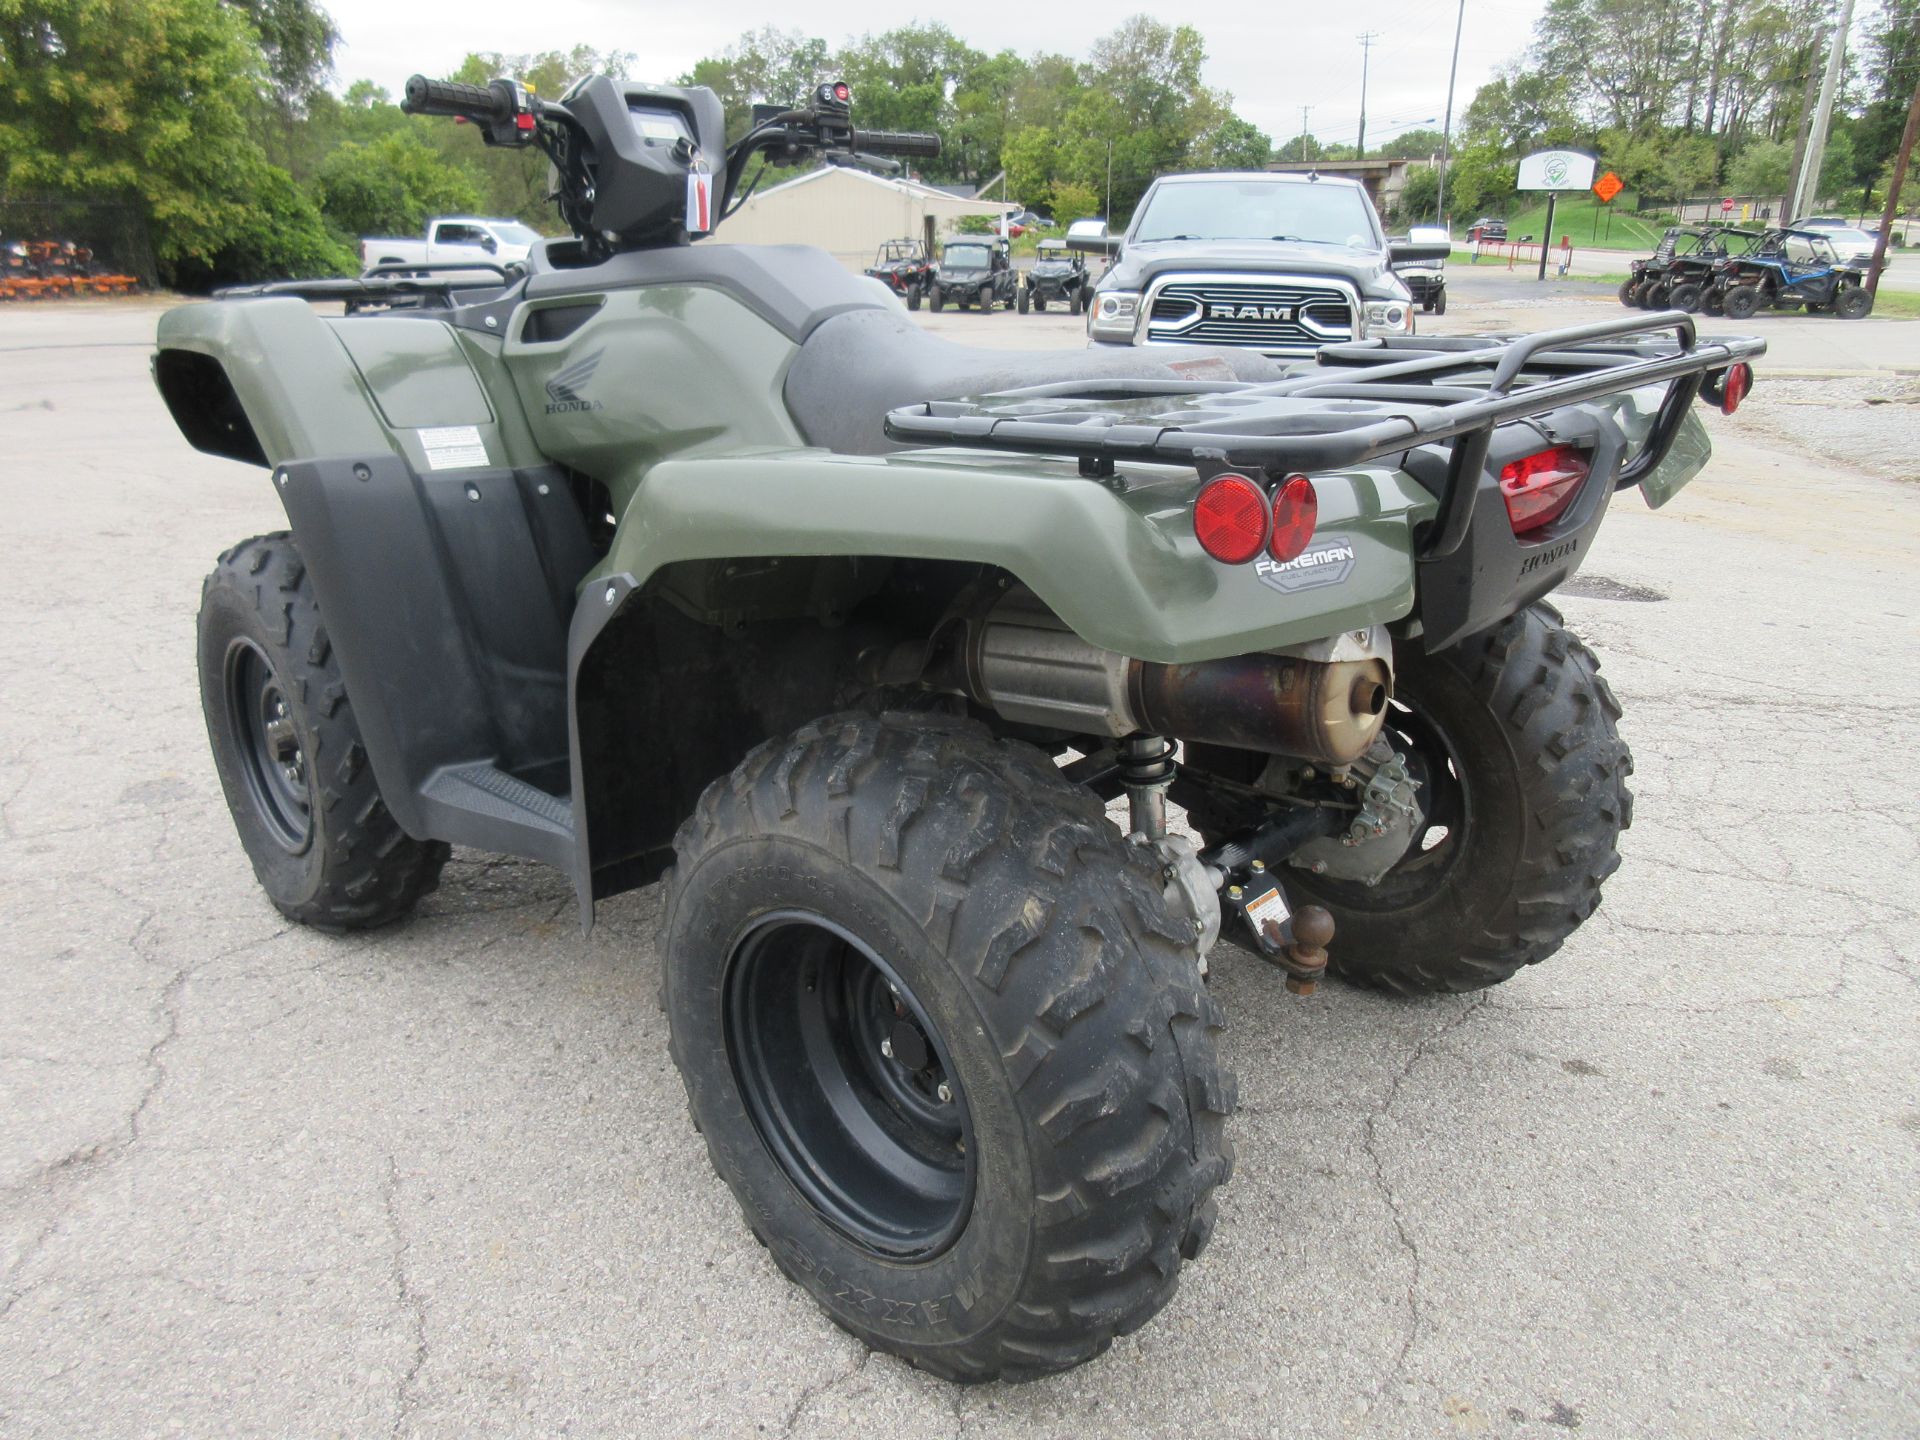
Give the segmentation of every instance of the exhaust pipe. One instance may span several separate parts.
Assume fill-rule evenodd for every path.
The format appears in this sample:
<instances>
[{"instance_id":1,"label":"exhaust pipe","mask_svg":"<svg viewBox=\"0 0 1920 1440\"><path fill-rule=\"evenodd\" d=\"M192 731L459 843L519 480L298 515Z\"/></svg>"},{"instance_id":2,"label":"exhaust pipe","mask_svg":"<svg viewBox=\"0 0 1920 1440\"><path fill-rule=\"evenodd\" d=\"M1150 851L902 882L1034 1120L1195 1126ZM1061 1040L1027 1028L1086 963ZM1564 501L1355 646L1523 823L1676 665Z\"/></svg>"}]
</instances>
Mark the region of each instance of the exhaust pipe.
<instances>
[{"instance_id":1,"label":"exhaust pipe","mask_svg":"<svg viewBox=\"0 0 1920 1440\"><path fill-rule=\"evenodd\" d=\"M1299 757L1331 765L1349 764L1364 755L1383 726L1393 681L1386 635L1378 626L1362 641L1353 633L1306 649L1310 654L1253 654L1176 666L1145 662L1091 646L1073 633L1028 590L1011 591L971 632L967 653L968 686L975 699L1012 721L1076 733L1119 737L1142 733Z\"/></svg>"}]
</instances>

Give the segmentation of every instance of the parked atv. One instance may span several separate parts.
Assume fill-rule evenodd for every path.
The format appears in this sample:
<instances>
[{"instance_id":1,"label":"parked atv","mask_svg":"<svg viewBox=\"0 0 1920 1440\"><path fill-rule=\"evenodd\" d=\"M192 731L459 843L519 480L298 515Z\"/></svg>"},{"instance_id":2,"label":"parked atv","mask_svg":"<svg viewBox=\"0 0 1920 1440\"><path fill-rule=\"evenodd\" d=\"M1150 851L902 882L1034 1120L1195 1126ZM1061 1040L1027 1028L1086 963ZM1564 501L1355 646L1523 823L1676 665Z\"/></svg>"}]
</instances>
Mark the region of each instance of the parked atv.
<instances>
[{"instance_id":1,"label":"parked atv","mask_svg":"<svg viewBox=\"0 0 1920 1440\"><path fill-rule=\"evenodd\" d=\"M190 444L267 469L291 530L242 541L220 558L202 591L197 663L214 759L241 842L270 901L292 920L342 932L398 921L435 887L452 845L546 861L571 877L585 924L602 898L661 881L658 953L671 1050L713 1164L777 1264L859 1339L950 1379L1024 1378L1080 1364L1155 1315L1213 1232L1235 1098L1206 971L1225 928L1304 996L1326 972L1399 994L1475 990L1550 956L1597 905L1630 813L1630 759L1598 660L1543 599L1577 569L1621 490L1664 505L1707 458L1694 399L1735 410L1761 342L1697 339L1685 316L1634 317L1517 339L1411 337L1333 346L1291 369L1233 349L988 352L940 342L817 249L689 243L733 209L754 163L935 154L933 138L856 130L843 84L793 108L762 107L732 147L712 92L590 77L549 101L508 80L479 87L413 79L406 110L468 119L490 144L543 151L574 239L543 242L511 283L385 278L264 285L161 318L156 383ZM389 288L409 305L328 318L309 303Z\"/></svg>"},{"instance_id":2,"label":"parked atv","mask_svg":"<svg viewBox=\"0 0 1920 1440\"><path fill-rule=\"evenodd\" d=\"M1841 258L1827 232L1812 230L1774 230L1757 249L1717 272L1718 299L1728 319L1745 319L1761 308L1794 309L1804 306L1808 314L1830 313L1844 319L1862 319L1872 312L1874 296L1866 287L1867 269Z\"/></svg>"},{"instance_id":3,"label":"parked atv","mask_svg":"<svg viewBox=\"0 0 1920 1440\"><path fill-rule=\"evenodd\" d=\"M1676 308L1692 312L1699 308L1701 292L1714 262L1728 254L1723 230L1713 226L1674 226L1666 230L1651 256L1630 262L1628 279L1621 284L1618 294L1622 304L1654 310ZM1676 287L1689 284L1700 287L1683 295L1691 304L1676 304L1672 297Z\"/></svg>"},{"instance_id":4,"label":"parked atv","mask_svg":"<svg viewBox=\"0 0 1920 1440\"><path fill-rule=\"evenodd\" d=\"M1649 309L1675 309L1694 314L1708 308L1708 297L1715 292L1726 260L1750 254L1763 240L1765 231L1703 225L1670 231L1662 246L1672 245L1662 268L1643 285L1637 299L1629 299L1628 286L1622 286L1622 302L1642 304Z\"/></svg>"},{"instance_id":5,"label":"parked atv","mask_svg":"<svg viewBox=\"0 0 1920 1440\"><path fill-rule=\"evenodd\" d=\"M1012 270L1008 242L997 237L963 236L947 241L932 276L929 292L929 307L937 312L950 302L962 310L976 304L985 313L999 304L1011 309L1016 302L1017 280Z\"/></svg>"},{"instance_id":6,"label":"parked atv","mask_svg":"<svg viewBox=\"0 0 1920 1440\"><path fill-rule=\"evenodd\" d=\"M877 254L874 265L867 268L864 274L880 280L901 297L909 310L918 310L931 282L933 267L920 240L909 238L884 241Z\"/></svg>"},{"instance_id":7,"label":"parked atv","mask_svg":"<svg viewBox=\"0 0 1920 1440\"><path fill-rule=\"evenodd\" d=\"M1018 294L1018 311L1024 315L1030 309L1044 313L1049 303L1061 304L1073 315L1080 314L1091 283L1083 256L1068 249L1063 238L1049 238L1038 241L1036 262L1022 278Z\"/></svg>"}]
</instances>

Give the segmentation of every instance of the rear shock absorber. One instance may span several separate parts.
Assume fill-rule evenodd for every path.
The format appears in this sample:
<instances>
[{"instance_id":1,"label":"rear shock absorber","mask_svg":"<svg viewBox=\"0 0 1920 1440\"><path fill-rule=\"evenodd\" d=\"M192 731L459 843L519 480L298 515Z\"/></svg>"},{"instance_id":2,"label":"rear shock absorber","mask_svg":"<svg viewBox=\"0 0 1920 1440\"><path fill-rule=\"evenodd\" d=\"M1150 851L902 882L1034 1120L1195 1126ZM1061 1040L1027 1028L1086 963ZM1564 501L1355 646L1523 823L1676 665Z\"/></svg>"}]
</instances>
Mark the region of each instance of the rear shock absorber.
<instances>
[{"instance_id":1,"label":"rear shock absorber","mask_svg":"<svg viewBox=\"0 0 1920 1440\"><path fill-rule=\"evenodd\" d=\"M1166 834L1166 796L1177 771L1174 745L1161 735L1135 734L1123 740L1119 752L1119 771L1128 796L1130 833L1152 842L1162 840Z\"/></svg>"}]
</instances>

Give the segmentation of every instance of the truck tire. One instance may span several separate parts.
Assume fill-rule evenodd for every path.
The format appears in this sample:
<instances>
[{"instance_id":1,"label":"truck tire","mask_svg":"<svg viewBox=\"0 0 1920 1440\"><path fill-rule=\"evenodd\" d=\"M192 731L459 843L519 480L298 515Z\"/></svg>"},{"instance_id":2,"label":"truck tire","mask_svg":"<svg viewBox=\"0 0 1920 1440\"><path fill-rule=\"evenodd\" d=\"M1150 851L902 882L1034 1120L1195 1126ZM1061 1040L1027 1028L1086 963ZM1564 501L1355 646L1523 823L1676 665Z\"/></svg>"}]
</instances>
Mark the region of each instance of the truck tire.
<instances>
[{"instance_id":1,"label":"truck tire","mask_svg":"<svg viewBox=\"0 0 1920 1440\"><path fill-rule=\"evenodd\" d=\"M1761 295L1756 286L1744 284L1727 287L1721 298L1723 312L1728 319L1741 320L1751 317L1760 307Z\"/></svg>"},{"instance_id":2,"label":"truck tire","mask_svg":"<svg viewBox=\"0 0 1920 1440\"><path fill-rule=\"evenodd\" d=\"M1433 655L1408 644L1399 650L1388 734L1397 749L1415 758L1429 819L1407 855L1373 887L1289 867L1282 872L1290 897L1325 906L1336 920L1329 970L1347 981L1403 995L1470 991L1496 984L1553 954L1598 905L1602 883L1618 868L1617 838L1631 820L1631 755L1616 731L1621 709L1599 672L1599 661L1546 604L1539 604ZM1228 774L1245 753L1188 745L1189 763ZM1190 821L1210 837L1242 819L1189 809Z\"/></svg>"},{"instance_id":3,"label":"truck tire","mask_svg":"<svg viewBox=\"0 0 1920 1440\"><path fill-rule=\"evenodd\" d=\"M290 535L277 533L247 540L222 555L204 583L198 623L198 662L201 696L215 765L243 848L271 902L289 919L325 930L367 929L399 919L435 888L450 851L446 843L414 840L403 832L383 803L302 558Z\"/></svg>"},{"instance_id":4,"label":"truck tire","mask_svg":"<svg viewBox=\"0 0 1920 1440\"><path fill-rule=\"evenodd\" d=\"M1848 320L1864 318L1872 312L1874 300L1873 295L1860 285L1847 285L1839 290L1832 302L1833 313L1839 318Z\"/></svg>"},{"instance_id":5,"label":"truck tire","mask_svg":"<svg viewBox=\"0 0 1920 1440\"><path fill-rule=\"evenodd\" d=\"M1215 1224L1211 1193L1232 1171L1224 1125L1235 1091L1216 1054L1220 1019L1198 976L1195 918L1165 897L1158 866L1106 821L1100 802L1035 750L942 715L844 715L823 719L759 748L707 792L676 838L677 863L668 878L663 993L673 1056L713 1164L779 1267L859 1340L953 1381L1025 1380L1085 1362L1146 1321L1173 1296L1181 1261L1197 1256Z\"/></svg>"}]
</instances>

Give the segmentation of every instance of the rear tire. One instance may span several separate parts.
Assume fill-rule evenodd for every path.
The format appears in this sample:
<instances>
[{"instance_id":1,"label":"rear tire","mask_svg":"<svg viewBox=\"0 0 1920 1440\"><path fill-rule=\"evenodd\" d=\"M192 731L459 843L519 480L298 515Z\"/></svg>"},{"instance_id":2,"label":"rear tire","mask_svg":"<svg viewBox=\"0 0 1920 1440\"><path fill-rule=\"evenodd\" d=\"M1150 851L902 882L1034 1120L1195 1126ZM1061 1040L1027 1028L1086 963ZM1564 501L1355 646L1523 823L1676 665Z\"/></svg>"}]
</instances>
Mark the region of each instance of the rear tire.
<instances>
[{"instance_id":1,"label":"rear tire","mask_svg":"<svg viewBox=\"0 0 1920 1440\"><path fill-rule=\"evenodd\" d=\"M435 888L450 851L445 843L410 839L383 803L303 561L290 535L279 533L247 540L223 555L205 581L197 631L200 688L214 761L242 846L271 902L289 919L326 930L368 929L399 919Z\"/></svg>"},{"instance_id":2,"label":"rear tire","mask_svg":"<svg viewBox=\"0 0 1920 1440\"><path fill-rule=\"evenodd\" d=\"M1729 287L1722 296L1723 312L1728 319L1741 320L1751 317L1760 307L1761 297L1757 287L1743 284Z\"/></svg>"},{"instance_id":3,"label":"rear tire","mask_svg":"<svg viewBox=\"0 0 1920 1440\"><path fill-rule=\"evenodd\" d=\"M1037 751L943 716L833 716L761 747L707 793L676 839L677 865L669 877L663 993L674 1055L714 1166L778 1266L856 1338L951 1380L1027 1379L1085 1362L1146 1321L1174 1295L1181 1259L1197 1256L1215 1223L1211 1192L1232 1170L1223 1128L1235 1091L1217 1059L1218 1014L1198 979L1195 919L1165 899L1158 866L1107 822L1101 804Z\"/></svg>"},{"instance_id":4,"label":"rear tire","mask_svg":"<svg viewBox=\"0 0 1920 1440\"><path fill-rule=\"evenodd\" d=\"M1373 887L1289 868L1281 872L1291 897L1325 906L1336 920L1329 969L1347 981L1399 994L1466 992L1496 984L1553 954L1599 904L1602 883L1618 868L1617 838L1631 821L1631 755L1616 729L1621 712L1592 652L1565 628L1557 611L1542 603L1434 655L1408 645L1398 653L1389 738L1425 763L1428 821L1406 856ZM1244 753L1189 746L1190 763L1228 775ZM1196 806L1189 817L1210 838L1244 817L1212 814Z\"/></svg>"}]
</instances>

